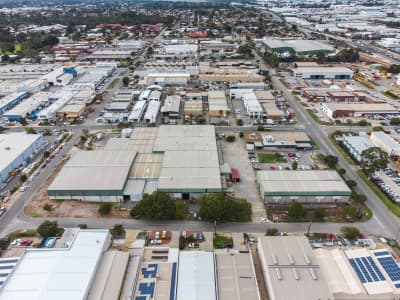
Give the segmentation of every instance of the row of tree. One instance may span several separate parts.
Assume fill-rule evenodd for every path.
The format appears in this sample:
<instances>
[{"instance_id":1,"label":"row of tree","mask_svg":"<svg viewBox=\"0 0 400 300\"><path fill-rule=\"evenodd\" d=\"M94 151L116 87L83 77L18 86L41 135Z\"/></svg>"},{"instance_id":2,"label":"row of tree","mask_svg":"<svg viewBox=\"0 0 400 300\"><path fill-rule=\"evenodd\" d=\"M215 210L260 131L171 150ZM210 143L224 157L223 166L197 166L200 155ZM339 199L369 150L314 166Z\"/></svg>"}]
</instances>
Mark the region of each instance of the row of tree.
<instances>
[{"instance_id":1,"label":"row of tree","mask_svg":"<svg viewBox=\"0 0 400 300\"><path fill-rule=\"evenodd\" d=\"M239 199L226 197L223 193L214 193L202 196L199 202L199 216L203 221L231 222L246 222L251 220L252 211L251 204L244 199ZM167 193L159 192L154 192L152 195L145 194L142 199L130 212L131 217L138 218L161 220L166 220L183 219L188 216L188 206L185 200L173 200Z\"/></svg>"}]
</instances>

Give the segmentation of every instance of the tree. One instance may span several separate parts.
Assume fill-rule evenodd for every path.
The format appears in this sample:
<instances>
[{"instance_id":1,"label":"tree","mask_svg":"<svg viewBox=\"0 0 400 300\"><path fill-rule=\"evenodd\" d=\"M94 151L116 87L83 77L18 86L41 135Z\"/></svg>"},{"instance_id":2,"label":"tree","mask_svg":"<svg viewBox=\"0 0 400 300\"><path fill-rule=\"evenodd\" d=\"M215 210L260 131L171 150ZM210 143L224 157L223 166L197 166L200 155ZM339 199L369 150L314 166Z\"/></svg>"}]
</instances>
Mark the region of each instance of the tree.
<instances>
[{"instance_id":1,"label":"tree","mask_svg":"<svg viewBox=\"0 0 400 300\"><path fill-rule=\"evenodd\" d=\"M235 140L235 136L231 135L229 136L227 136L226 139L227 142L234 142Z\"/></svg>"},{"instance_id":2,"label":"tree","mask_svg":"<svg viewBox=\"0 0 400 300\"><path fill-rule=\"evenodd\" d=\"M341 214L344 219L354 219L357 215L357 210L355 206L351 205L345 205L341 210Z\"/></svg>"},{"instance_id":3,"label":"tree","mask_svg":"<svg viewBox=\"0 0 400 300\"><path fill-rule=\"evenodd\" d=\"M324 161L327 166L332 169L335 168L336 165L338 161L338 157L331 155L327 155L324 157Z\"/></svg>"},{"instance_id":4,"label":"tree","mask_svg":"<svg viewBox=\"0 0 400 300\"><path fill-rule=\"evenodd\" d=\"M297 161L293 161L292 164L292 170L297 170L298 166L298 162Z\"/></svg>"},{"instance_id":5,"label":"tree","mask_svg":"<svg viewBox=\"0 0 400 300\"><path fill-rule=\"evenodd\" d=\"M20 177L20 182L25 182L27 179L27 175L26 174L22 174Z\"/></svg>"},{"instance_id":6,"label":"tree","mask_svg":"<svg viewBox=\"0 0 400 300\"><path fill-rule=\"evenodd\" d=\"M349 240L356 240L359 236L360 232L358 228L349 226L345 226L341 227L341 232L344 237Z\"/></svg>"},{"instance_id":7,"label":"tree","mask_svg":"<svg viewBox=\"0 0 400 300\"><path fill-rule=\"evenodd\" d=\"M35 129L31 127L26 127L28 128L25 128L26 133L29 134L36 134L37 133Z\"/></svg>"},{"instance_id":8,"label":"tree","mask_svg":"<svg viewBox=\"0 0 400 300\"><path fill-rule=\"evenodd\" d=\"M342 168L338 169L337 172L338 172L340 176L344 176L346 172L346 170Z\"/></svg>"},{"instance_id":9,"label":"tree","mask_svg":"<svg viewBox=\"0 0 400 300\"><path fill-rule=\"evenodd\" d=\"M388 71L389 73L398 74L400 73L400 65L398 65L392 64L394 65L390 65L390 68L389 66Z\"/></svg>"},{"instance_id":10,"label":"tree","mask_svg":"<svg viewBox=\"0 0 400 300\"><path fill-rule=\"evenodd\" d=\"M169 194L161 192L154 192L152 195L144 194L142 199L131 211L131 217L138 218L142 217L147 219L166 220L172 220L176 218L176 210L175 201L170 198Z\"/></svg>"},{"instance_id":11,"label":"tree","mask_svg":"<svg viewBox=\"0 0 400 300\"><path fill-rule=\"evenodd\" d=\"M251 204L244 199L232 198L225 197L223 193L217 193L215 194L209 194L205 195L200 198L199 209L199 215L202 220L214 222L214 221L221 222L226 222L230 221L237 222L246 222L251 220L252 212Z\"/></svg>"},{"instance_id":12,"label":"tree","mask_svg":"<svg viewBox=\"0 0 400 300\"><path fill-rule=\"evenodd\" d=\"M146 57L149 58L154 54L154 51L152 47L148 47L146 51Z\"/></svg>"},{"instance_id":13,"label":"tree","mask_svg":"<svg viewBox=\"0 0 400 300\"><path fill-rule=\"evenodd\" d=\"M361 119L358 123L359 126L368 126L368 121L364 119Z\"/></svg>"},{"instance_id":14,"label":"tree","mask_svg":"<svg viewBox=\"0 0 400 300\"><path fill-rule=\"evenodd\" d=\"M376 132L379 131L384 131L384 128L381 126L374 126L372 129L372 131ZM392 124L390 125L395 125L393 124ZM399 121L400 123L400 118Z\"/></svg>"},{"instance_id":15,"label":"tree","mask_svg":"<svg viewBox=\"0 0 400 300\"><path fill-rule=\"evenodd\" d=\"M362 151L361 156L361 161L360 165L365 174L369 176L373 174L375 172L382 169L386 168L389 162L389 159L387 153L383 151L378 147L372 147Z\"/></svg>"},{"instance_id":16,"label":"tree","mask_svg":"<svg viewBox=\"0 0 400 300\"><path fill-rule=\"evenodd\" d=\"M20 121L19 121L22 126L26 126L28 123L26 119L25 118L21 118Z\"/></svg>"},{"instance_id":17,"label":"tree","mask_svg":"<svg viewBox=\"0 0 400 300\"><path fill-rule=\"evenodd\" d=\"M237 122L238 127L239 126L243 126L243 120L242 119L238 119Z\"/></svg>"},{"instance_id":18,"label":"tree","mask_svg":"<svg viewBox=\"0 0 400 300\"><path fill-rule=\"evenodd\" d=\"M87 229L88 228L87 224L86 224L82 223L84 224L80 224L77 226L81 229Z\"/></svg>"},{"instance_id":19,"label":"tree","mask_svg":"<svg viewBox=\"0 0 400 300\"><path fill-rule=\"evenodd\" d=\"M291 218L295 219L299 219L303 218L307 215L307 211L303 206L302 204L296 201L294 201L290 203L288 207L288 216Z\"/></svg>"},{"instance_id":20,"label":"tree","mask_svg":"<svg viewBox=\"0 0 400 300\"><path fill-rule=\"evenodd\" d=\"M346 179L346 183L350 189L353 189L357 184L358 183L351 179L347 180Z\"/></svg>"},{"instance_id":21,"label":"tree","mask_svg":"<svg viewBox=\"0 0 400 300\"><path fill-rule=\"evenodd\" d=\"M314 218L318 220L323 220L325 218L326 214L326 209L323 207L316 207L313 212Z\"/></svg>"},{"instance_id":22,"label":"tree","mask_svg":"<svg viewBox=\"0 0 400 300\"><path fill-rule=\"evenodd\" d=\"M123 77L122 81L124 86L128 86L129 84L129 77L125 77L127 76Z\"/></svg>"},{"instance_id":23,"label":"tree","mask_svg":"<svg viewBox=\"0 0 400 300\"><path fill-rule=\"evenodd\" d=\"M120 237L124 235L125 234L125 230L122 224L116 224L109 230L112 236L115 237Z\"/></svg>"},{"instance_id":24,"label":"tree","mask_svg":"<svg viewBox=\"0 0 400 300\"><path fill-rule=\"evenodd\" d=\"M272 228L268 228L266 231L266 234L264 235L269 236L276 236L279 231L277 228L273 227Z\"/></svg>"},{"instance_id":25,"label":"tree","mask_svg":"<svg viewBox=\"0 0 400 300\"><path fill-rule=\"evenodd\" d=\"M101 215L106 215L111 213L112 209L112 203L106 202L104 202L100 204L98 211Z\"/></svg>"},{"instance_id":26,"label":"tree","mask_svg":"<svg viewBox=\"0 0 400 300\"><path fill-rule=\"evenodd\" d=\"M45 222L41 223L37 229L37 232L44 238L50 237L52 236L56 236L58 232L58 226L57 221L43 221Z\"/></svg>"},{"instance_id":27,"label":"tree","mask_svg":"<svg viewBox=\"0 0 400 300\"><path fill-rule=\"evenodd\" d=\"M44 210L50 212L54 209L53 208L52 204L48 203L46 203L43 207Z\"/></svg>"},{"instance_id":28,"label":"tree","mask_svg":"<svg viewBox=\"0 0 400 300\"><path fill-rule=\"evenodd\" d=\"M175 217L177 219L183 219L188 215L189 211L187 202L183 200L176 200L175 203L176 210Z\"/></svg>"},{"instance_id":29,"label":"tree","mask_svg":"<svg viewBox=\"0 0 400 300\"><path fill-rule=\"evenodd\" d=\"M390 125L396 126L400 125L400 118L394 117L396 118L392 118L390 121Z\"/></svg>"},{"instance_id":30,"label":"tree","mask_svg":"<svg viewBox=\"0 0 400 300\"><path fill-rule=\"evenodd\" d=\"M352 192L351 197L354 201L362 205L367 201L367 198L365 194L359 194L355 192Z\"/></svg>"}]
</instances>

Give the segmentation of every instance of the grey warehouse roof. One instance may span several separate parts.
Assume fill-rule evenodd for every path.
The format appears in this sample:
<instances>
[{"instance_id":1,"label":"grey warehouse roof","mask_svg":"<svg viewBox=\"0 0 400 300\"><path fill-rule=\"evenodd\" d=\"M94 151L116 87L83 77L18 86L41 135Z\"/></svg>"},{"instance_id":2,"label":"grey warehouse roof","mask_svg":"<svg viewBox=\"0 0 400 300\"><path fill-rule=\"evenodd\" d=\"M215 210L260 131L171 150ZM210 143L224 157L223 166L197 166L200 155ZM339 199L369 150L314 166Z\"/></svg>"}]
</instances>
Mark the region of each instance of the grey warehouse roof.
<instances>
[{"instance_id":1,"label":"grey warehouse roof","mask_svg":"<svg viewBox=\"0 0 400 300\"><path fill-rule=\"evenodd\" d=\"M49 191L62 190L115 190L122 191L130 171L136 152L130 151L78 151L63 168L48 188Z\"/></svg>"}]
</instances>

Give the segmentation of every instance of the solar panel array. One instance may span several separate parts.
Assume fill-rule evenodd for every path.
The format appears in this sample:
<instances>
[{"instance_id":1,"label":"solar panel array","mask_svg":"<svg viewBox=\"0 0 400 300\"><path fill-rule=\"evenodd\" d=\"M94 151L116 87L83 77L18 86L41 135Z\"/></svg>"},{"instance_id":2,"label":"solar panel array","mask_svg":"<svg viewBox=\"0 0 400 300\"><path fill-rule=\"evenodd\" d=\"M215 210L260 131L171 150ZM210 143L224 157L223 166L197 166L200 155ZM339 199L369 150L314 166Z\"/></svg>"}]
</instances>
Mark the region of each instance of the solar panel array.
<instances>
[{"instance_id":1,"label":"solar panel array","mask_svg":"<svg viewBox=\"0 0 400 300\"><path fill-rule=\"evenodd\" d=\"M400 281L400 268L399 266L392 256L389 256L385 257L379 257L377 258L379 262L382 266L390 278L393 282L398 281Z\"/></svg>"},{"instance_id":2,"label":"solar panel array","mask_svg":"<svg viewBox=\"0 0 400 300\"><path fill-rule=\"evenodd\" d=\"M362 283L369 283L374 282L385 281L385 279L382 273L378 268L374 260L369 256L365 257L361 257L351 258L349 260L351 265Z\"/></svg>"},{"instance_id":3,"label":"solar panel array","mask_svg":"<svg viewBox=\"0 0 400 300\"><path fill-rule=\"evenodd\" d=\"M16 265L19 259L17 258L7 258L3 259L0 259L0 290L1 288L11 272L12 272Z\"/></svg>"}]
</instances>

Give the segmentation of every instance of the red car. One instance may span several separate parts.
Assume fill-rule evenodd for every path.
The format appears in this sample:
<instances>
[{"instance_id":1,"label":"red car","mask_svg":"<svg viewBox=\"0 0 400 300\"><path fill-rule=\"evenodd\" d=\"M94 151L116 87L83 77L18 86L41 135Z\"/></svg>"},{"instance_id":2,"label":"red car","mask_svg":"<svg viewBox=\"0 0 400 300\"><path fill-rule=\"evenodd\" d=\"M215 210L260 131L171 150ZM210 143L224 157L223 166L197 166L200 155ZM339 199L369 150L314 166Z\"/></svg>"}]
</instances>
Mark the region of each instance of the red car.
<instances>
[{"instance_id":1,"label":"red car","mask_svg":"<svg viewBox=\"0 0 400 300\"><path fill-rule=\"evenodd\" d=\"M270 168L271 170L275 170L278 169L274 166L271 166Z\"/></svg>"}]
</instances>

